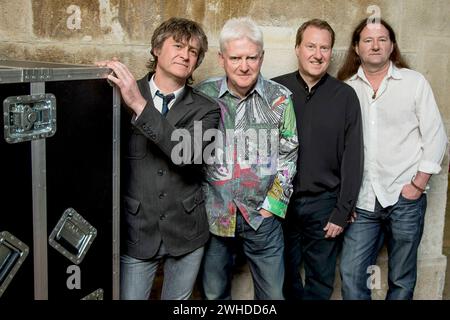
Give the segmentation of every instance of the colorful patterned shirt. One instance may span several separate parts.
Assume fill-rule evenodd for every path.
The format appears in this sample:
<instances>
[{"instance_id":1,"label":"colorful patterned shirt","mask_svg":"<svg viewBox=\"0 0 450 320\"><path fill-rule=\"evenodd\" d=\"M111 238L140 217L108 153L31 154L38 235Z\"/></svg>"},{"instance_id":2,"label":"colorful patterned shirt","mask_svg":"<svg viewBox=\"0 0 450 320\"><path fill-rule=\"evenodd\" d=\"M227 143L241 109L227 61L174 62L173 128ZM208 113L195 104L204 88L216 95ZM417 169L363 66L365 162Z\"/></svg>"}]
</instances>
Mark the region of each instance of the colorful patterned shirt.
<instances>
[{"instance_id":1,"label":"colorful patterned shirt","mask_svg":"<svg viewBox=\"0 0 450 320\"><path fill-rule=\"evenodd\" d=\"M292 181L296 171L298 144L295 115L289 89L259 75L255 88L243 99L232 94L228 88L226 77L215 78L204 81L197 86L198 90L217 100L221 109L221 117L218 129L214 135L215 143L206 171L206 181L204 185L206 198L206 207L211 233L219 236L234 237L236 227L236 215L238 210L253 229L257 230L264 218L258 211L264 209L277 216L284 218L289 200L293 190Z\"/></svg>"}]
</instances>

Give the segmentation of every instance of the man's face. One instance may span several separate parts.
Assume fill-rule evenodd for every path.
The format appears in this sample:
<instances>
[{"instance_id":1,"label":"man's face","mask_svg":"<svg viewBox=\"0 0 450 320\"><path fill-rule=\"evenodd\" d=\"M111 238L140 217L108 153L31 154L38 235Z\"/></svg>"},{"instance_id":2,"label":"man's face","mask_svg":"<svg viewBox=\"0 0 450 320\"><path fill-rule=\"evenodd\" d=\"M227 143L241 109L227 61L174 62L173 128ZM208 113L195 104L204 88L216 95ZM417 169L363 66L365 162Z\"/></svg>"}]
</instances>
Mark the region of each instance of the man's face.
<instances>
[{"instance_id":1,"label":"man's face","mask_svg":"<svg viewBox=\"0 0 450 320\"><path fill-rule=\"evenodd\" d=\"M178 82L184 82L191 76L196 67L200 47L198 39L192 37L189 42L183 40L177 41L172 37L166 39L160 49L155 49L154 53L157 57L157 61L156 72L162 76L174 79Z\"/></svg>"},{"instance_id":2,"label":"man's face","mask_svg":"<svg viewBox=\"0 0 450 320\"><path fill-rule=\"evenodd\" d=\"M304 31L301 42L295 49L298 60L300 74L301 74L305 81L312 83L319 81L322 76L326 73L330 63L332 52L332 40L331 33L327 30L318 28L313 26L309 26Z\"/></svg>"},{"instance_id":3,"label":"man's face","mask_svg":"<svg viewBox=\"0 0 450 320\"><path fill-rule=\"evenodd\" d=\"M242 98L246 96L251 89L253 88L257 81L263 61L263 52L259 45L246 38L236 40L232 40L226 43L224 52L219 53L219 63L224 68L227 78L228 87L233 93L238 95Z\"/></svg>"},{"instance_id":4,"label":"man's face","mask_svg":"<svg viewBox=\"0 0 450 320\"><path fill-rule=\"evenodd\" d=\"M363 29L360 35L360 40L355 49L356 52L361 60L363 67L368 67L375 70L381 69L389 62L390 56L393 50L393 44L389 36L389 32L381 23L376 25L371 25L371 29L367 26Z\"/></svg>"}]
</instances>

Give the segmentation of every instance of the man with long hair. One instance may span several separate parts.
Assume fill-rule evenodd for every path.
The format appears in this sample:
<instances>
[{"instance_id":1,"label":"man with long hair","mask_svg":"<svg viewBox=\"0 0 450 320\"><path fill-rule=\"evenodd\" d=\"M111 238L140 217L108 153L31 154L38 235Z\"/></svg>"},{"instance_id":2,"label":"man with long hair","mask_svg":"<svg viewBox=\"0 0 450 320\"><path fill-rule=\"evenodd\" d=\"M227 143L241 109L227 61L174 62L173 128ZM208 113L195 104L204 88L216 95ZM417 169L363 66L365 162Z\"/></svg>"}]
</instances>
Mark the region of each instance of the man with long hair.
<instances>
[{"instance_id":1,"label":"man with long hair","mask_svg":"<svg viewBox=\"0 0 450 320\"><path fill-rule=\"evenodd\" d=\"M439 173L447 142L444 126L429 83L420 73L409 69L400 52L393 29L387 22L382 19L378 21L363 20L355 28L345 62L338 74L339 78L354 88L360 101L363 123L365 159L363 181L356 207L356 218L345 233L340 266L342 281L342 294L344 299L370 299L371 295L368 274L371 265L375 265L381 241L385 236L388 252L388 290L386 299L412 299L416 282L417 266L417 252L423 231L426 206L426 192L431 175Z\"/></svg>"}]
</instances>

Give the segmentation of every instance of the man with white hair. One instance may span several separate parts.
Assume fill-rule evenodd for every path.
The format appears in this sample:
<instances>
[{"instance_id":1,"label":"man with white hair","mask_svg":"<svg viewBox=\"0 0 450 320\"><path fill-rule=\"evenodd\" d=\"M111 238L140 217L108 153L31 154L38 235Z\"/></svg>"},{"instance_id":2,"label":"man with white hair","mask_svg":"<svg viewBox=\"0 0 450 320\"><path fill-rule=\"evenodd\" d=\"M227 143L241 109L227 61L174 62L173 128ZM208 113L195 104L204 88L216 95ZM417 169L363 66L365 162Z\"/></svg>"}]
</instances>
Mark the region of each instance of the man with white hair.
<instances>
[{"instance_id":1,"label":"man with white hair","mask_svg":"<svg viewBox=\"0 0 450 320\"><path fill-rule=\"evenodd\" d=\"M284 276L284 264L283 260L284 242L280 219L285 217L288 202L292 192L292 180L295 173L298 146L295 116L289 90L279 84L263 78L260 72L264 56L262 32L252 20L246 17L230 19L226 22L220 34L220 51L218 56L220 65L224 68L225 76L207 80L199 85L196 89L217 100L221 109L221 119L219 125L219 138L216 137L216 161L207 167L207 181L205 185L206 207L210 226L211 238L206 248L202 276L203 291L205 299L231 299L231 287L233 256L237 249L242 249L248 261L254 284L255 299L283 299L282 289ZM226 155L226 161L222 160L220 155Z\"/></svg>"}]
</instances>

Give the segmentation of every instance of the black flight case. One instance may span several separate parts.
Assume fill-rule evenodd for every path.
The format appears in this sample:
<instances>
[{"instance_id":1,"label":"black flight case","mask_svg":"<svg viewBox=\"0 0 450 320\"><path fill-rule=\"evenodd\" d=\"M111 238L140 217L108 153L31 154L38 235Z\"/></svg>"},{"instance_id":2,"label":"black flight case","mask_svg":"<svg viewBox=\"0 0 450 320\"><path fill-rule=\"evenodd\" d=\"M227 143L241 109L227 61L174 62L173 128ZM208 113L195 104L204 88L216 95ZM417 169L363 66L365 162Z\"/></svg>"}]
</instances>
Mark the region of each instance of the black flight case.
<instances>
[{"instance_id":1,"label":"black flight case","mask_svg":"<svg viewBox=\"0 0 450 320\"><path fill-rule=\"evenodd\" d=\"M0 194L0 300L63 300L100 299L110 300L119 298L119 260L120 114L120 96L118 90L110 85L105 78L110 70L93 66L24 61L0 60L0 102L4 112L1 118L0 149L1 189Z\"/></svg>"}]
</instances>

